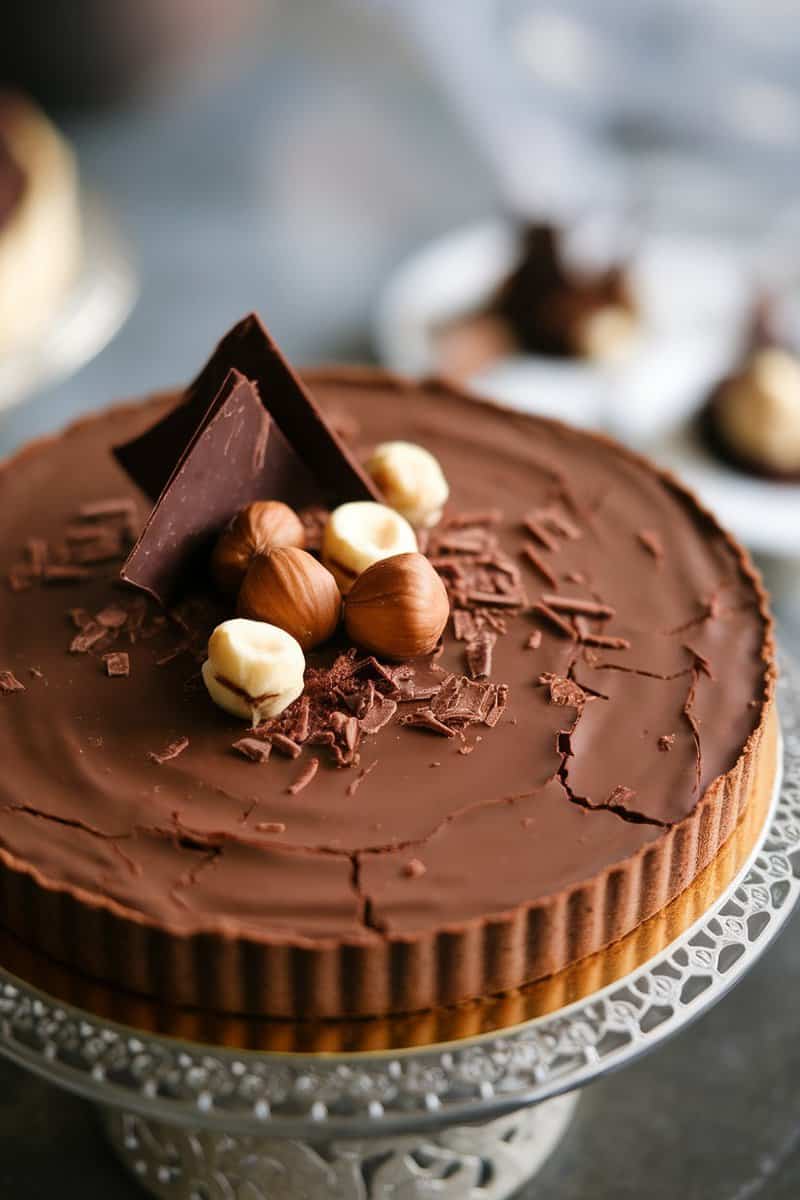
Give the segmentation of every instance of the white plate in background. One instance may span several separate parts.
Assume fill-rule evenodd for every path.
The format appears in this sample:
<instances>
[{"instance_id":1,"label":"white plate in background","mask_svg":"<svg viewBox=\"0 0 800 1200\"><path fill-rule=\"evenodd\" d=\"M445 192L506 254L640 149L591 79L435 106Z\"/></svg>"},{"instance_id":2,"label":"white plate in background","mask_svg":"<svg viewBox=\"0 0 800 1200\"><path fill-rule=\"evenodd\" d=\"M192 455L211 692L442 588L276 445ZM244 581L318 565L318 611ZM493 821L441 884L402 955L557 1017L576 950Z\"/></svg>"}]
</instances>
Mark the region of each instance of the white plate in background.
<instances>
[{"instance_id":1,"label":"white plate in background","mask_svg":"<svg viewBox=\"0 0 800 1200\"><path fill-rule=\"evenodd\" d=\"M608 429L624 439L641 445L678 424L693 409L736 352L752 299L752 284L745 259L724 243L702 238L658 234L642 238L630 265L633 284L642 312L642 330L630 357L622 364L572 362L532 355L517 355L496 362L469 381L477 390L524 410L559 416L583 426ZM457 230L427 245L402 264L389 281L378 304L375 331L378 352L385 365L402 373L421 374L437 371L435 330L453 319L483 307L516 261L517 239L511 222L494 221Z\"/></svg>"}]
</instances>

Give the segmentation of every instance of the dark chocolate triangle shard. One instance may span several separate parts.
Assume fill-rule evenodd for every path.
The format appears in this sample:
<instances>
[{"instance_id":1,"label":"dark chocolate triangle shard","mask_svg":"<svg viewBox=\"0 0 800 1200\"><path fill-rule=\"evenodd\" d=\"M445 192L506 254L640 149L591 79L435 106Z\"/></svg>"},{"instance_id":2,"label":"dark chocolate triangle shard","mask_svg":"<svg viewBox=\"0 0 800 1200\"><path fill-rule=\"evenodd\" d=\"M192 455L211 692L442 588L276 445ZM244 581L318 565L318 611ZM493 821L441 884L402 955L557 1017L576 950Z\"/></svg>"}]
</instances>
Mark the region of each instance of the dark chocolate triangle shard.
<instances>
[{"instance_id":1,"label":"dark chocolate triangle shard","mask_svg":"<svg viewBox=\"0 0 800 1200\"><path fill-rule=\"evenodd\" d=\"M244 318L222 339L204 369L186 391L183 403L141 436L115 449L116 458L138 486L154 500L160 496L179 460L193 438L230 371L235 370L255 384L260 400L287 442L318 483L324 504L331 507L347 500L380 499L380 494L322 415L312 395L293 371L255 313ZM259 498L287 499L282 496L265 494Z\"/></svg>"},{"instance_id":2,"label":"dark chocolate triangle shard","mask_svg":"<svg viewBox=\"0 0 800 1200\"><path fill-rule=\"evenodd\" d=\"M204 582L207 577L209 552L217 534L240 508L258 498L279 497L295 508L322 502L323 491L304 462L297 456L263 405L252 382L237 371L231 369L184 447L137 542L121 570L122 579L147 592L166 605L196 577Z\"/></svg>"}]
</instances>

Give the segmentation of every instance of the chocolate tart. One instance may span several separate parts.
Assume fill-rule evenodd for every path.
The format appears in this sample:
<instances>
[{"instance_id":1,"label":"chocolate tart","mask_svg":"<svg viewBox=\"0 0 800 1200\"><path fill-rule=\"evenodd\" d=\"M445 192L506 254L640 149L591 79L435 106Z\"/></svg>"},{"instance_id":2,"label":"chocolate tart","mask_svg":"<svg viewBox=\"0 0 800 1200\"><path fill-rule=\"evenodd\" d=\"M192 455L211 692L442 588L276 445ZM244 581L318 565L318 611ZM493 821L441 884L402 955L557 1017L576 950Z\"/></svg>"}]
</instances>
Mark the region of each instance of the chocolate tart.
<instances>
[{"instance_id":1,"label":"chocolate tart","mask_svg":"<svg viewBox=\"0 0 800 1200\"><path fill-rule=\"evenodd\" d=\"M305 381L360 456L388 437L415 441L438 455L451 485L451 503L426 550L448 585L454 614L440 656L401 670L359 660L344 642L309 659L318 681L334 670L347 695L353 670L398 708L378 731L362 730L358 753L342 766L324 744L257 764L232 748L246 730L210 703L197 672L217 600L201 587L169 613L119 585L119 563L149 508L109 452L165 414L174 397L114 408L22 450L0 473L0 565L10 581L0 609L0 757L0 907L4 927L24 944L101 981L174 1004L281 1018L367 1016L429 1009L495 994L555 975L624 937L663 910L711 865L775 770L772 631L765 596L746 554L675 480L608 440L482 403L438 381L416 384L366 369L309 372ZM321 763L309 786L296 788L313 754Z\"/></svg>"}]
</instances>

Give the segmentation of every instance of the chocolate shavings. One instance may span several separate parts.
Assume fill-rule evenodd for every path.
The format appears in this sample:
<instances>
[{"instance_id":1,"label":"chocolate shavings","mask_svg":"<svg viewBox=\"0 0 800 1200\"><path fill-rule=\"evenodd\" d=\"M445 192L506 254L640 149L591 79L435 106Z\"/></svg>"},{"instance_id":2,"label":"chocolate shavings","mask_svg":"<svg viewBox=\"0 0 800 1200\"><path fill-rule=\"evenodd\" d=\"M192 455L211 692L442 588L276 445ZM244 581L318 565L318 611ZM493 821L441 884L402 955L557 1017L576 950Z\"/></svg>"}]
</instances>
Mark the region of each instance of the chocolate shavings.
<instances>
[{"instance_id":1,"label":"chocolate shavings","mask_svg":"<svg viewBox=\"0 0 800 1200\"><path fill-rule=\"evenodd\" d=\"M170 743L161 752L149 751L148 758L157 765L162 765L179 757L189 747L189 738L184 736L177 739Z\"/></svg>"},{"instance_id":2,"label":"chocolate shavings","mask_svg":"<svg viewBox=\"0 0 800 1200\"><path fill-rule=\"evenodd\" d=\"M487 679L491 674L493 649L498 637L494 632L485 631L480 633L466 645L465 655L469 674L473 679Z\"/></svg>"},{"instance_id":3,"label":"chocolate shavings","mask_svg":"<svg viewBox=\"0 0 800 1200\"><path fill-rule=\"evenodd\" d=\"M570 623L563 618L553 609L545 603L539 602L531 606L532 612L544 618L560 632L564 636L574 639L576 638L576 632Z\"/></svg>"},{"instance_id":4,"label":"chocolate shavings","mask_svg":"<svg viewBox=\"0 0 800 1200\"><path fill-rule=\"evenodd\" d=\"M301 771L295 780L287 790L290 795L296 795L309 785L315 777L319 769L320 761L318 757L312 757Z\"/></svg>"},{"instance_id":5,"label":"chocolate shavings","mask_svg":"<svg viewBox=\"0 0 800 1200\"><path fill-rule=\"evenodd\" d=\"M108 653L103 656L103 661L106 668L106 672L109 677L126 677L130 675L130 664L129 655L125 652L118 651Z\"/></svg>"},{"instance_id":6,"label":"chocolate shavings","mask_svg":"<svg viewBox=\"0 0 800 1200\"><path fill-rule=\"evenodd\" d=\"M358 774L348 785L345 793L350 797L354 796L361 785L372 771L377 767L379 760L376 759L370 766L361 769Z\"/></svg>"},{"instance_id":7,"label":"chocolate shavings","mask_svg":"<svg viewBox=\"0 0 800 1200\"><path fill-rule=\"evenodd\" d=\"M283 756L295 759L299 757L302 751L302 746L292 738L281 733L277 732L272 734L270 738L273 748Z\"/></svg>"},{"instance_id":8,"label":"chocolate shavings","mask_svg":"<svg viewBox=\"0 0 800 1200\"><path fill-rule=\"evenodd\" d=\"M232 749L252 762L261 763L268 761L272 748L271 742L251 737L246 737L239 740L232 745Z\"/></svg>"},{"instance_id":9,"label":"chocolate shavings","mask_svg":"<svg viewBox=\"0 0 800 1200\"><path fill-rule=\"evenodd\" d=\"M7 694L24 691L26 690L25 685L9 670L2 670L0 673L0 693Z\"/></svg>"},{"instance_id":10,"label":"chocolate shavings","mask_svg":"<svg viewBox=\"0 0 800 1200\"><path fill-rule=\"evenodd\" d=\"M600 619L613 617L616 611L610 606L597 601L574 597L567 597L551 594L542 594L541 601L550 608L559 612L581 615L587 617Z\"/></svg>"}]
</instances>

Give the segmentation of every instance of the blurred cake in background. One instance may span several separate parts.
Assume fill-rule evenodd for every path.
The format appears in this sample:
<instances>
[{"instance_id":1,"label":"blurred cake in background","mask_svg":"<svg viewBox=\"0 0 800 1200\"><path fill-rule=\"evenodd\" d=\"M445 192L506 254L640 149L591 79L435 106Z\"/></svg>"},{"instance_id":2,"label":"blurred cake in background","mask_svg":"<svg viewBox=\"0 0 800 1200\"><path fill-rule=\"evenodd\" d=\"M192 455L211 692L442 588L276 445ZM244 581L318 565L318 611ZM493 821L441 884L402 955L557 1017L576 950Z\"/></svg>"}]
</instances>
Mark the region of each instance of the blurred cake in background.
<instances>
[{"instance_id":1,"label":"blurred cake in background","mask_svg":"<svg viewBox=\"0 0 800 1200\"><path fill-rule=\"evenodd\" d=\"M0 355L32 339L43 327L76 274L79 263L81 244L77 167L70 147L43 113L19 93L0 91Z\"/></svg>"},{"instance_id":2,"label":"blurred cake in background","mask_svg":"<svg viewBox=\"0 0 800 1200\"><path fill-rule=\"evenodd\" d=\"M793 481L800 481L800 357L778 330L770 304L761 300L756 306L746 349L736 367L716 384L710 395L702 415L702 427L707 441L718 456L751 474Z\"/></svg>"},{"instance_id":3,"label":"blurred cake in background","mask_svg":"<svg viewBox=\"0 0 800 1200\"><path fill-rule=\"evenodd\" d=\"M482 311L461 317L442 328L438 339L442 370L448 375L462 378L507 355L521 352L561 359L601 361L618 360L630 352L639 327L639 312L627 267L622 261L597 267L569 262L564 251L563 235L555 226L544 223L531 223L521 230L519 259Z\"/></svg>"}]
</instances>

